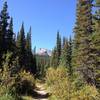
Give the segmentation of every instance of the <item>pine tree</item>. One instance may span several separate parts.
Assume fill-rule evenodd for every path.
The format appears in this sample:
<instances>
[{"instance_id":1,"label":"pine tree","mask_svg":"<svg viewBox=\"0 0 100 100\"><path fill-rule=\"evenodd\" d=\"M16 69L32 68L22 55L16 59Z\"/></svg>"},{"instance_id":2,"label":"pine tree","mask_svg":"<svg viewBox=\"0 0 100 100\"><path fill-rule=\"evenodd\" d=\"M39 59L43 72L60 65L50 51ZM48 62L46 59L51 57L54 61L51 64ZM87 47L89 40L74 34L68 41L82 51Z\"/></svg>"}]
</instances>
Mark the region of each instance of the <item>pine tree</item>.
<instances>
[{"instance_id":1,"label":"pine tree","mask_svg":"<svg viewBox=\"0 0 100 100\"><path fill-rule=\"evenodd\" d=\"M64 48L65 43L67 39L64 37L63 36L63 41L62 48Z\"/></svg>"},{"instance_id":2,"label":"pine tree","mask_svg":"<svg viewBox=\"0 0 100 100\"><path fill-rule=\"evenodd\" d=\"M13 18L11 18L10 21L8 30L7 39L7 50L14 52L15 44L14 36L13 27Z\"/></svg>"},{"instance_id":3,"label":"pine tree","mask_svg":"<svg viewBox=\"0 0 100 100\"><path fill-rule=\"evenodd\" d=\"M94 84L94 79L93 66L93 62L95 61L92 61L91 56L90 41L89 37L92 33L93 29L92 31L92 12L91 14L92 8L92 0L78 0L77 9L77 19L75 28L74 32L75 30L75 40L74 38L75 46L75 63L76 63L75 65L80 73L80 75L82 75L84 80L88 83L93 84Z\"/></svg>"},{"instance_id":4,"label":"pine tree","mask_svg":"<svg viewBox=\"0 0 100 100\"><path fill-rule=\"evenodd\" d=\"M73 71L72 66L72 40L70 36L69 42L64 36L63 41L62 51L61 54L60 65L67 68L69 76L71 76Z\"/></svg>"},{"instance_id":5,"label":"pine tree","mask_svg":"<svg viewBox=\"0 0 100 100\"><path fill-rule=\"evenodd\" d=\"M70 37L68 45L67 56L68 69L68 70L70 77L73 73L72 62L72 41L71 37Z\"/></svg>"},{"instance_id":6,"label":"pine tree","mask_svg":"<svg viewBox=\"0 0 100 100\"><path fill-rule=\"evenodd\" d=\"M31 54L31 35L30 30L27 34L26 41L26 46L25 44L26 50L26 59L27 57L26 61L27 67L26 65L26 70L31 71L31 56L30 58Z\"/></svg>"},{"instance_id":7,"label":"pine tree","mask_svg":"<svg viewBox=\"0 0 100 100\"><path fill-rule=\"evenodd\" d=\"M58 30L57 35L56 45L52 53L51 59L50 63L51 61L51 66L57 68L58 67L60 63L61 53L61 47L62 49L61 45L62 47L61 42L61 38L59 32Z\"/></svg>"},{"instance_id":8,"label":"pine tree","mask_svg":"<svg viewBox=\"0 0 100 100\"><path fill-rule=\"evenodd\" d=\"M60 62L61 50L61 38L58 30L57 35L56 47L57 59L57 66L59 66Z\"/></svg>"},{"instance_id":9,"label":"pine tree","mask_svg":"<svg viewBox=\"0 0 100 100\"><path fill-rule=\"evenodd\" d=\"M7 10L8 8L7 2L5 2L3 6L3 8L0 13L0 67L2 63L3 58L2 60L2 57L5 52L6 54L7 49L6 36L7 38L8 29L7 31L8 25L9 15Z\"/></svg>"},{"instance_id":10,"label":"pine tree","mask_svg":"<svg viewBox=\"0 0 100 100\"><path fill-rule=\"evenodd\" d=\"M34 57L32 53L32 47L31 47L31 26L29 32L27 33L27 37L26 37L26 52L27 52L27 58L26 59L27 60L27 66L26 66L27 68L26 68L28 71L32 72L33 74L36 74L36 57L35 57L35 53L34 53ZM34 49L35 50L35 49ZM35 51L34 52L35 52Z\"/></svg>"},{"instance_id":11,"label":"pine tree","mask_svg":"<svg viewBox=\"0 0 100 100\"><path fill-rule=\"evenodd\" d=\"M32 62L33 63L32 68L32 73L35 75L37 75L37 64L36 51L36 47L34 47L34 50Z\"/></svg>"},{"instance_id":12,"label":"pine tree","mask_svg":"<svg viewBox=\"0 0 100 100\"><path fill-rule=\"evenodd\" d=\"M1 63L1 57L2 57L2 39L4 38L2 37L2 26L1 26L1 18L0 18L0 63ZM1 65L1 64L0 65Z\"/></svg>"},{"instance_id":13,"label":"pine tree","mask_svg":"<svg viewBox=\"0 0 100 100\"><path fill-rule=\"evenodd\" d=\"M25 61L26 63L26 51L25 44L26 46L25 35L24 29L24 25L23 22L19 33L19 34L17 42L18 52L19 62L20 68L25 68L26 64Z\"/></svg>"},{"instance_id":14,"label":"pine tree","mask_svg":"<svg viewBox=\"0 0 100 100\"><path fill-rule=\"evenodd\" d=\"M69 48L68 44L68 40L64 37L63 39L63 43L61 55L60 62L60 66L66 67L67 69L68 65L68 46Z\"/></svg>"},{"instance_id":15,"label":"pine tree","mask_svg":"<svg viewBox=\"0 0 100 100\"><path fill-rule=\"evenodd\" d=\"M1 23L1 33L0 33L2 38L1 42L2 41L1 45L2 49L2 52L6 52L7 50L7 39L8 29L7 29L9 24L8 21L10 17L9 18L8 10L8 6L6 1L3 6L3 8L0 15Z\"/></svg>"},{"instance_id":16,"label":"pine tree","mask_svg":"<svg viewBox=\"0 0 100 100\"><path fill-rule=\"evenodd\" d=\"M18 44L19 36L19 32L17 34L16 41L16 45L18 48Z\"/></svg>"},{"instance_id":17,"label":"pine tree","mask_svg":"<svg viewBox=\"0 0 100 100\"><path fill-rule=\"evenodd\" d=\"M94 24L95 22L94 27L94 31L92 37L91 35L91 39L92 43L91 41L91 47L92 57L94 61L93 66L94 64L94 69L95 79L95 83L96 87L100 88L100 80L99 82L100 78L100 1L96 0L96 5L95 3L96 11L94 17Z\"/></svg>"},{"instance_id":18,"label":"pine tree","mask_svg":"<svg viewBox=\"0 0 100 100\"><path fill-rule=\"evenodd\" d=\"M33 51L30 49L32 49L31 46L31 26L30 29L28 33L27 32L26 43L26 47L29 52Z\"/></svg>"},{"instance_id":19,"label":"pine tree","mask_svg":"<svg viewBox=\"0 0 100 100\"><path fill-rule=\"evenodd\" d=\"M57 68L58 64L57 60L58 62L57 55L57 49L56 46L52 52L50 63L51 67Z\"/></svg>"}]
</instances>

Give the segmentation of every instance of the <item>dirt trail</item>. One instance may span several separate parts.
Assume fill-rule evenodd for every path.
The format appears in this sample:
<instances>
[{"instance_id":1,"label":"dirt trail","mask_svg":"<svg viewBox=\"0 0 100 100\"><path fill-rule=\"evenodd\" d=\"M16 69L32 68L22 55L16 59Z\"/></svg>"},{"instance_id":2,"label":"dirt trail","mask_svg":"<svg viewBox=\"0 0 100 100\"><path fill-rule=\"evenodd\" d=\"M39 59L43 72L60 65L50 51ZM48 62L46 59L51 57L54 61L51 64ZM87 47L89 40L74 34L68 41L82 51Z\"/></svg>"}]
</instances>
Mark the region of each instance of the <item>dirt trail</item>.
<instances>
[{"instance_id":1,"label":"dirt trail","mask_svg":"<svg viewBox=\"0 0 100 100\"><path fill-rule=\"evenodd\" d=\"M37 83L36 87L37 87L35 91L37 93L37 97L36 95L35 99L32 100L48 100L49 94L45 88L45 85L41 83Z\"/></svg>"}]
</instances>

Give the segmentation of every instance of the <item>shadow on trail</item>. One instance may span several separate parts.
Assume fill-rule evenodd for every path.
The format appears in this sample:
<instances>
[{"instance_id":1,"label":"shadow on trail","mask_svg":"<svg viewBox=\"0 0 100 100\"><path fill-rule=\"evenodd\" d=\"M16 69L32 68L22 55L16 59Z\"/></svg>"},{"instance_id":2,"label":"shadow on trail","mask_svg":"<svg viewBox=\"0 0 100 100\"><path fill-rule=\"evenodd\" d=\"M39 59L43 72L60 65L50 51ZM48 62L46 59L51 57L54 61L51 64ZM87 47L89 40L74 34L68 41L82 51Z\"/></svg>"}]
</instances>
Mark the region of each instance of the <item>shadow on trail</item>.
<instances>
[{"instance_id":1,"label":"shadow on trail","mask_svg":"<svg viewBox=\"0 0 100 100\"><path fill-rule=\"evenodd\" d=\"M33 91L32 95L31 96L35 99L46 99L51 96L50 95L49 93L43 94L36 92L38 91Z\"/></svg>"},{"instance_id":2,"label":"shadow on trail","mask_svg":"<svg viewBox=\"0 0 100 100\"><path fill-rule=\"evenodd\" d=\"M36 88L29 93L28 91L28 96L30 96L35 99L40 100L45 99L49 100L48 99L51 95L51 94L45 91L46 90L42 88L40 84L40 88L39 86L34 87Z\"/></svg>"}]
</instances>

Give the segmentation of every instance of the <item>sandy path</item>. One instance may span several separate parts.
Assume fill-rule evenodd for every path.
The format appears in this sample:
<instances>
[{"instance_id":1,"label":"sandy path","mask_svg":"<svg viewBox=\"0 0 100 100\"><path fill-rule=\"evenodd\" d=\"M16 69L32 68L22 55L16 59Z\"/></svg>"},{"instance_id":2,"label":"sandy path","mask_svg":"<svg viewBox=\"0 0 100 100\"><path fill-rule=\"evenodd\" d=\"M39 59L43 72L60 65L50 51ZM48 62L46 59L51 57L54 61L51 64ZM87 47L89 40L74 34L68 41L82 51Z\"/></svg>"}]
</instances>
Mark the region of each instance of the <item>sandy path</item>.
<instances>
[{"instance_id":1,"label":"sandy path","mask_svg":"<svg viewBox=\"0 0 100 100\"><path fill-rule=\"evenodd\" d=\"M34 91L38 93L36 94L38 94L36 98L32 100L48 100L49 95L46 89L45 88L44 84L40 84L39 82L39 84L37 83L36 87L38 88Z\"/></svg>"}]
</instances>

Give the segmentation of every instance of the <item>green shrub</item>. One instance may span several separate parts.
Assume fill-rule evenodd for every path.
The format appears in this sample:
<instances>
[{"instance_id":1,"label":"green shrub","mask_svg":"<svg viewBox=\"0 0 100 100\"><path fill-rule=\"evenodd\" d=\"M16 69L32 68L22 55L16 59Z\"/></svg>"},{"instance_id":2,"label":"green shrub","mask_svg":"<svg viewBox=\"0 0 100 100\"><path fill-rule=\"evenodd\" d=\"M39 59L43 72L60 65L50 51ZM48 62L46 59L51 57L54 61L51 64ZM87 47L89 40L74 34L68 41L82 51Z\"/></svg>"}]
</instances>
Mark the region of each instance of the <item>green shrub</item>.
<instances>
[{"instance_id":1,"label":"green shrub","mask_svg":"<svg viewBox=\"0 0 100 100\"><path fill-rule=\"evenodd\" d=\"M46 73L46 82L48 86L49 86L53 85L56 79L56 78L55 74L56 76L55 69L51 68L49 68Z\"/></svg>"},{"instance_id":2,"label":"green shrub","mask_svg":"<svg viewBox=\"0 0 100 100\"><path fill-rule=\"evenodd\" d=\"M10 87L6 87L2 85L0 85L0 100L18 100L16 98L18 97L15 97L15 95L11 93Z\"/></svg>"},{"instance_id":3,"label":"green shrub","mask_svg":"<svg viewBox=\"0 0 100 100\"><path fill-rule=\"evenodd\" d=\"M58 67L60 68L54 69L52 68L48 69L46 76L47 84L50 88L50 90L52 94L52 95L51 100L52 100L52 98L57 98L54 100L58 99L56 100L69 100L70 98L70 92L72 92L72 90L73 90L70 82L67 76L67 72L66 74L67 70L63 67Z\"/></svg>"},{"instance_id":4,"label":"green shrub","mask_svg":"<svg viewBox=\"0 0 100 100\"><path fill-rule=\"evenodd\" d=\"M48 86L53 85L57 80L61 79L66 78L67 73L65 72L67 72L65 68L61 67L57 68L59 69L50 68L47 70L46 75L46 82Z\"/></svg>"},{"instance_id":5,"label":"green shrub","mask_svg":"<svg viewBox=\"0 0 100 100\"><path fill-rule=\"evenodd\" d=\"M10 70L11 66L10 64L11 62L12 53L7 52L7 54L3 55L4 62L2 62L2 71L0 68L0 100L15 100L15 98L18 98L14 95L16 94L14 90L12 93L12 87L15 83L16 76L12 77L11 76L11 68ZM7 98L9 99L6 99ZM14 99L11 99L12 98Z\"/></svg>"},{"instance_id":6,"label":"green shrub","mask_svg":"<svg viewBox=\"0 0 100 100\"><path fill-rule=\"evenodd\" d=\"M68 77L67 72L66 74L67 70L66 69L62 67L58 67L57 69L49 68L46 74L46 82L52 95L50 98L50 100L99 100L100 96L100 95L95 87L93 86L88 85L81 80L81 78L78 78L79 76L78 77L74 76L75 78L74 80L70 79L72 77Z\"/></svg>"},{"instance_id":7,"label":"green shrub","mask_svg":"<svg viewBox=\"0 0 100 100\"><path fill-rule=\"evenodd\" d=\"M0 95L0 100L16 100L9 94L5 94L1 96Z\"/></svg>"},{"instance_id":8,"label":"green shrub","mask_svg":"<svg viewBox=\"0 0 100 100\"><path fill-rule=\"evenodd\" d=\"M71 100L100 100L100 95L96 88L96 87L88 85L85 85L81 90L73 91L75 92L71 94L73 94Z\"/></svg>"},{"instance_id":9,"label":"green shrub","mask_svg":"<svg viewBox=\"0 0 100 100\"><path fill-rule=\"evenodd\" d=\"M26 94L31 92L31 90L32 92L35 86L35 81L33 75L32 76L29 72L23 71L19 72L21 73L16 73L15 75L15 72L12 76L12 67L11 62L13 62L11 59L12 53L9 53L9 52L3 56L3 59L6 60L2 63L3 67L2 65L2 70L0 70L0 100L5 100L7 99L5 98L9 98L6 100L12 100L12 99L8 99L13 97L13 99L14 100L19 100L19 99L21 95L22 94Z\"/></svg>"},{"instance_id":10,"label":"green shrub","mask_svg":"<svg viewBox=\"0 0 100 100\"><path fill-rule=\"evenodd\" d=\"M35 80L33 76L33 75L30 74L30 72L22 71L21 71L18 76L18 78L16 78L15 86L14 86L17 94L22 95L20 94L26 95L31 93L35 87Z\"/></svg>"}]
</instances>

